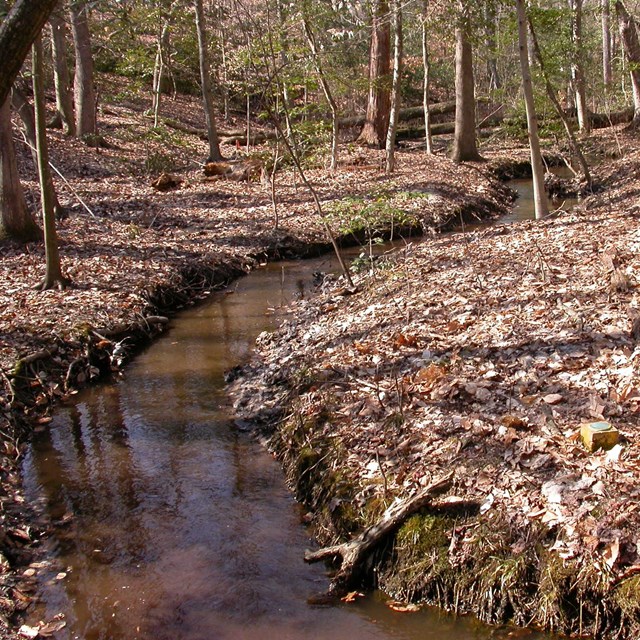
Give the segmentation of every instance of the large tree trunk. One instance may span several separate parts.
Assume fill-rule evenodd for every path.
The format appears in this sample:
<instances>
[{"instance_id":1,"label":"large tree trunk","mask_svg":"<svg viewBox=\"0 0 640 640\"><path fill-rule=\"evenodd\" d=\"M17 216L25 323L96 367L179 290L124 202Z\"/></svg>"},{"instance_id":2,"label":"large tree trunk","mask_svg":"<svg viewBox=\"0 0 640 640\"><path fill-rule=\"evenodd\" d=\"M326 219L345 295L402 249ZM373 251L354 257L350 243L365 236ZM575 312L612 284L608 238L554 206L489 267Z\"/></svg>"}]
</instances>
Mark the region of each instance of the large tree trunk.
<instances>
[{"instance_id":1,"label":"large tree trunk","mask_svg":"<svg viewBox=\"0 0 640 640\"><path fill-rule=\"evenodd\" d=\"M456 110L454 141L452 159L456 162L482 160L477 148L475 120L475 106L473 60L472 47L470 35L470 22L469 11L465 0L460 7L455 31L456 41L455 72Z\"/></svg>"},{"instance_id":2,"label":"large tree trunk","mask_svg":"<svg viewBox=\"0 0 640 640\"><path fill-rule=\"evenodd\" d=\"M640 45L635 21L628 12L624 4L621 0L617 0L615 5L617 14L621 38L626 57L629 63L630 73L633 91L634 109L634 116L630 126L636 128L640 127Z\"/></svg>"},{"instance_id":3,"label":"large tree trunk","mask_svg":"<svg viewBox=\"0 0 640 640\"><path fill-rule=\"evenodd\" d=\"M37 37L34 43L32 53L33 82L39 179L40 183L44 228L46 263L46 269L45 276L40 286L43 290L55 287L62 289L69 283L62 274L55 222L54 209L50 191L46 186L51 183L49 168L46 134L44 80L41 37Z\"/></svg>"},{"instance_id":4,"label":"large tree trunk","mask_svg":"<svg viewBox=\"0 0 640 640\"><path fill-rule=\"evenodd\" d=\"M384 148L389 121L390 103L390 28L388 0L376 0L375 9L372 24L372 30L369 61L369 93L366 119L363 129L358 138L358 142L378 148Z\"/></svg>"},{"instance_id":5,"label":"large tree trunk","mask_svg":"<svg viewBox=\"0 0 640 640\"><path fill-rule=\"evenodd\" d=\"M217 131L215 121L215 115L210 75L210 68L208 42L203 4L203 0L195 0L196 23L198 38L200 70L203 99L209 146L208 162L218 161L222 159Z\"/></svg>"},{"instance_id":6,"label":"large tree trunk","mask_svg":"<svg viewBox=\"0 0 640 640\"><path fill-rule=\"evenodd\" d=\"M602 12L601 20L602 28L602 50L603 72L603 78L604 84L607 89L611 86L612 80L612 63L611 58L612 54L610 22L610 0L601 0Z\"/></svg>"},{"instance_id":7,"label":"large tree trunk","mask_svg":"<svg viewBox=\"0 0 640 640\"><path fill-rule=\"evenodd\" d=\"M94 83L94 67L90 33L89 29L86 0L75 0L71 5L70 10L71 24L74 42L75 58L74 92L76 121L76 135L81 138L87 136L91 137L97 135L96 95Z\"/></svg>"},{"instance_id":8,"label":"large tree trunk","mask_svg":"<svg viewBox=\"0 0 640 640\"><path fill-rule=\"evenodd\" d=\"M24 132L26 139L31 151L34 167L36 171L38 166L37 139L35 117L33 108L20 88L16 84L12 92L12 103L14 108L20 117L24 126ZM58 199L50 172L48 172L45 187L49 193L49 197L53 205L55 215L58 219L64 217L64 210L60 204Z\"/></svg>"},{"instance_id":9,"label":"large tree trunk","mask_svg":"<svg viewBox=\"0 0 640 640\"><path fill-rule=\"evenodd\" d=\"M523 84L523 91L525 100L533 180L535 215L536 219L540 219L548 214L548 203L544 186L544 170L539 140L537 116L535 110L533 87L530 69L527 36L527 18L524 0L516 0L518 23L519 45L519 53Z\"/></svg>"},{"instance_id":10,"label":"large tree trunk","mask_svg":"<svg viewBox=\"0 0 640 640\"><path fill-rule=\"evenodd\" d=\"M388 175L393 172L395 165L395 155L396 133L400 103L400 88L402 68L403 45L402 22L402 0L391 0L393 8L394 57L393 76L392 80L391 103L389 122L386 141L386 158L385 170Z\"/></svg>"},{"instance_id":11,"label":"large tree trunk","mask_svg":"<svg viewBox=\"0 0 640 640\"><path fill-rule=\"evenodd\" d=\"M27 242L40 239L42 234L27 207L19 177L15 155L11 119L10 99L8 97L0 108L0 240L7 238L21 242Z\"/></svg>"},{"instance_id":12,"label":"large tree trunk","mask_svg":"<svg viewBox=\"0 0 640 640\"><path fill-rule=\"evenodd\" d=\"M54 65L54 79L57 109L65 134L75 136L76 131L73 107L73 94L71 88L71 82L68 65L67 52L66 24L62 15L55 11L51 14L50 21L52 32L52 54Z\"/></svg>"},{"instance_id":13,"label":"large tree trunk","mask_svg":"<svg viewBox=\"0 0 640 640\"><path fill-rule=\"evenodd\" d=\"M569 5L572 12L572 34L573 52L571 66L572 83L575 94L575 101L578 118L578 124L581 132L588 133L590 129L590 123L586 98L586 85L584 75L584 51L582 33L582 28L583 0L569 0Z\"/></svg>"},{"instance_id":14,"label":"large tree trunk","mask_svg":"<svg viewBox=\"0 0 640 640\"><path fill-rule=\"evenodd\" d=\"M0 59L2 63L2 71L0 75L0 104L4 104L9 95L13 83L19 72L33 42L48 19L58 0L16 0L8 14L0 24Z\"/></svg>"}]
</instances>

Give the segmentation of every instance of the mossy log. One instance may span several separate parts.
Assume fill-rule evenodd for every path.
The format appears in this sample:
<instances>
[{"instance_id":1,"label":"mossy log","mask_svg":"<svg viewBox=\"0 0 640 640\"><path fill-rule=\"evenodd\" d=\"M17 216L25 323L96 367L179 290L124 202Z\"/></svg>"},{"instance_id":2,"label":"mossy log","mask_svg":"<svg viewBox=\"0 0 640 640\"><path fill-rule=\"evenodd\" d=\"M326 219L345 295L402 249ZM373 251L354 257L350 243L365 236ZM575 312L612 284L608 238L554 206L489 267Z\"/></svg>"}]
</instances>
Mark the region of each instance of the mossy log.
<instances>
[{"instance_id":1,"label":"mossy log","mask_svg":"<svg viewBox=\"0 0 640 640\"><path fill-rule=\"evenodd\" d=\"M322 548L316 551L306 551L305 556L305 562L312 563L331 558L341 558L341 567L332 579L329 593L334 596L338 596L346 592L357 581L362 565L372 550L389 535L398 529L406 519L429 504L434 496L441 494L450 487L455 473L451 472L445 476L419 491L415 495L388 508L379 522L365 530L353 540L340 544Z\"/></svg>"}]
</instances>

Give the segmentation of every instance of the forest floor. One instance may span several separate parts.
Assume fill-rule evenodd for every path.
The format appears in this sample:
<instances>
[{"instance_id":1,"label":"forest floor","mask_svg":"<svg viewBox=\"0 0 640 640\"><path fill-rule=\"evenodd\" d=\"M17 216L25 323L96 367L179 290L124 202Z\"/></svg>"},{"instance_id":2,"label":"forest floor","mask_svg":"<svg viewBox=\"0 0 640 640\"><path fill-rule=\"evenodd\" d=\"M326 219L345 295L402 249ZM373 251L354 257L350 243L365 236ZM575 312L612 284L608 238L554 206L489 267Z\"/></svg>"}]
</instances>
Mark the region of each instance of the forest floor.
<instances>
[{"instance_id":1,"label":"forest floor","mask_svg":"<svg viewBox=\"0 0 640 640\"><path fill-rule=\"evenodd\" d=\"M511 586L483 585L494 596L458 599L458 605L491 620L509 614L524 622L577 630L574 608L580 606L582 631L610 626L621 611L638 625L638 601L632 597L639 562L636 476L640 459L637 418L640 395L635 344L636 275L638 271L637 177L640 160L636 138L620 131L594 134L593 147L612 156L595 171L605 190L583 201L577 209L543 221L435 236L428 242L409 246L393 263L358 276L358 293L344 297L327 290L317 303L304 304L278 334L260 341L259 357L241 383L259 398L259 406L238 400L245 418L293 414L295 422L282 424L274 441L302 498L311 498L313 473L328 470L333 486L320 485L310 502L320 541L331 542L374 520L393 498L403 498L455 465L455 496L481 513L443 511L448 524L439 533L445 554L423 553L459 570L478 560L472 553L486 529L508 521L511 535L493 555L514 563L512 604L498 596ZM154 129L142 111L150 105L136 95L119 91L114 82L105 85L100 125L108 147L96 149L51 131L51 160L69 183L58 182L60 199L70 215L58 224L63 269L74 285L67 290L35 291L45 269L41 245L0 246L0 271L5 285L0 293L1 447L0 611L7 626L32 600L34 568L23 571L46 528L36 525L20 492L18 465L30 429L46 429L53 407L84 385L120 368L138 345L164 330L165 318L271 257L303 255L328 245L310 196L287 169L276 174L277 231L269 184L261 181L204 180L200 161L208 154L200 138L171 128ZM506 212L513 196L493 177L500 162L455 166L441 153L430 158L415 148L399 149L394 177L384 177L381 153L345 144L336 174L317 166L307 171L336 233L347 238L377 227L443 229L462 219L494 217ZM604 418L616 423L623 445L608 453L587 454L574 437L581 421ZM380 584L401 595L437 600L426 585L381 564ZM165 116L201 128L195 99L180 97L164 105ZM573 568L590 567L582 582L560 587L541 604L545 576L529 574L538 553L537 569L549 567L548 581L571 580ZM38 202L29 154L22 148L19 160L31 203ZM437 585L446 606L462 581L444 570ZM399 534L395 557L401 568L410 562L402 556L402 535L415 537L414 549L425 550L421 529ZM166 170L182 180L177 189L162 193L150 182ZM524 157L521 148L506 149L502 141L499 156L514 162ZM445 565L419 566L422 578Z\"/></svg>"}]
</instances>

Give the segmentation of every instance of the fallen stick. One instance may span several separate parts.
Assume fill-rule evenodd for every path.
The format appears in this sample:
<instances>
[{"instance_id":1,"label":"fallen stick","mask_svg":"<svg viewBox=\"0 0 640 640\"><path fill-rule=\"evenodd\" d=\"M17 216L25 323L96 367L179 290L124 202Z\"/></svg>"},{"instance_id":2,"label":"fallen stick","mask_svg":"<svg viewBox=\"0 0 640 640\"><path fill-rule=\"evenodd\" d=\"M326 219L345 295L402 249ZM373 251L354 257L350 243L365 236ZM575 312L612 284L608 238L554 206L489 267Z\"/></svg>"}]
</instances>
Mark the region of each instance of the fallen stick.
<instances>
[{"instance_id":1,"label":"fallen stick","mask_svg":"<svg viewBox=\"0 0 640 640\"><path fill-rule=\"evenodd\" d=\"M388 508L379 522L365 530L353 540L340 544L322 548L316 551L306 550L304 560L308 563L313 563L330 558L341 558L342 562L340 568L334 576L329 591L331 595L337 596L348 590L353 584L358 576L359 570L367 556L381 541L400 527L406 519L429 504L434 496L444 492L450 487L455 472L451 472L407 499Z\"/></svg>"}]
</instances>

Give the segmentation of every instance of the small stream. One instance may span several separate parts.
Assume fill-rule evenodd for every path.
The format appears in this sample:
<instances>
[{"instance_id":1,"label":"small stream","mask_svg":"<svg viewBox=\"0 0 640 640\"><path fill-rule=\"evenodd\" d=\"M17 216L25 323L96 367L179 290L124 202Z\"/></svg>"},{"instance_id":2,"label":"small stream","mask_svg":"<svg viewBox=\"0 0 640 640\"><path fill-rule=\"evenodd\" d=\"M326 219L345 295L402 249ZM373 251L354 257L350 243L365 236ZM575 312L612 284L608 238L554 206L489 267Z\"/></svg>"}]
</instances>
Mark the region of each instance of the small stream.
<instances>
[{"instance_id":1,"label":"small stream","mask_svg":"<svg viewBox=\"0 0 640 640\"><path fill-rule=\"evenodd\" d=\"M327 607L308 605L307 598L327 590L328 582L324 567L303 564L304 549L312 544L302 522L302 512L285 485L279 465L254 439L234 426L225 394L223 372L248 358L257 334L274 327L289 301L312 294L312 272L335 270L333 258L271 264L254 272L224 292L216 293L208 304L179 314L168 333L132 362L118 382L86 389L57 410L50 428L38 433L21 466L27 500L38 505L56 525L46 552L53 565L38 571L39 601L27 622L48 621L61 612L67 624L54 638L88 640L338 639L477 640L507 637L513 630L489 628L468 617L454 617L429 608L416 613L399 613L386 606L383 594L375 593L352 604ZM550 636L521 630L519 637L542 639Z\"/></svg>"}]
</instances>

